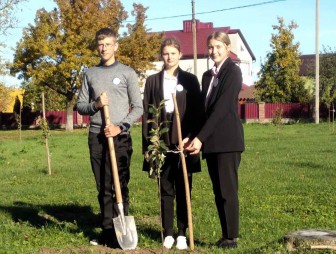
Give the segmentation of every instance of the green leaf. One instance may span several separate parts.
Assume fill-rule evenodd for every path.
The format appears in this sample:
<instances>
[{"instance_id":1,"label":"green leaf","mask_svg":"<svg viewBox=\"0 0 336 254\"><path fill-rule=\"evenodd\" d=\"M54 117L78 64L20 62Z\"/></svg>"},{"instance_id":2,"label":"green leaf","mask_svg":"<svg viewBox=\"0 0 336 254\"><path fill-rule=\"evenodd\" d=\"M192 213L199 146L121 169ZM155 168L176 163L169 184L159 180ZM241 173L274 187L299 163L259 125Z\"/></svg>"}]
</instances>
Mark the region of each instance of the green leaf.
<instances>
[{"instance_id":1,"label":"green leaf","mask_svg":"<svg viewBox=\"0 0 336 254\"><path fill-rule=\"evenodd\" d=\"M150 119L145 122L149 123L156 123L156 121L152 119Z\"/></svg>"},{"instance_id":2,"label":"green leaf","mask_svg":"<svg viewBox=\"0 0 336 254\"><path fill-rule=\"evenodd\" d=\"M149 107L148 112L152 114L154 114L156 112L155 108L151 107Z\"/></svg>"},{"instance_id":3,"label":"green leaf","mask_svg":"<svg viewBox=\"0 0 336 254\"><path fill-rule=\"evenodd\" d=\"M151 141L153 143L158 141L160 139L156 136L152 136L150 139L150 143Z\"/></svg>"},{"instance_id":4,"label":"green leaf","mask_svg":"<svg viewBox=\"0 0 336 254\"><path fill-rule=\"evenodd\" d=\"M160 129L159 134L161 135L168 132L170 130L168 129L170 128L166 127L162 129Z\"/></svg>"},{"instance_id":5,"label":"green leaf","mask_svg":"<svg viewBox=\"0 0 336 254\"><path fill-rule=\"evenodd\" d=\"M161 141L163 142L160 142L160 148L165 151L168 151L169 149L165 143L166 142Z\"/></svg>"}]
</instances>

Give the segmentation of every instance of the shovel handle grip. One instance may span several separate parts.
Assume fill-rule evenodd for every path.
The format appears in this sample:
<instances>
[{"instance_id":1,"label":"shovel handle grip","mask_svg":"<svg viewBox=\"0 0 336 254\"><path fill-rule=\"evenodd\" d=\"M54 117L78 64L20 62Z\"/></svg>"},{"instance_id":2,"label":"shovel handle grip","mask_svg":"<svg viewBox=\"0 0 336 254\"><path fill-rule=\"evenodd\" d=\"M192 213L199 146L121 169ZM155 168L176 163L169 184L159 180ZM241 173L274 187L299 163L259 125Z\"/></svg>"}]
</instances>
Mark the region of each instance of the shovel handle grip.
<instances>
[{"instance_id":1,"label":"shovel handle grip","mask_svg":"<svg viewBox=\"0 0 336 254\"><path fill-rule=\"evenodd\" d=\"M118 203L122 203L122 199L120 183L119 178L117 163L116 156L115 152L114 145L113 137L109 137L107 138L108 140L109 152L111 164L111 168L113 180L115 193L116 197L116 202ZM106 126L111 124L111 121L109 111L109 105L104 105L103 110L105 121Z\"/></svg>"}]
</instances>

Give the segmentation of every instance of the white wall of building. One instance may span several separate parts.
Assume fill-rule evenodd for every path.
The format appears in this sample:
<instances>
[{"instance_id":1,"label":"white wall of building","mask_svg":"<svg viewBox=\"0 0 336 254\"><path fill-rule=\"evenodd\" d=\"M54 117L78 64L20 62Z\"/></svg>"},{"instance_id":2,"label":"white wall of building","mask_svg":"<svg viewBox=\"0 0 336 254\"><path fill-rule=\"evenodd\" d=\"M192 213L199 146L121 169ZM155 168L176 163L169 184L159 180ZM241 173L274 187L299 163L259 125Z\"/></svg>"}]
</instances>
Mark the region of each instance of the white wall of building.
<instances>
[{"instance_id":1,"label":"white wall of building","mask_svg":"<svg viewBox=\"0 0 336 254\"><path fill-rule=\"evenodd\" d=\"M214 62L210 59L208 62L208 59L198 59L197 62L197 75L196 75L200 83L202 78L203 73L213 66ZM179 64L180 68L184 70L194 74L194 60L192 59L180 59ZM157 62L153 62L154 66L155 66L153 69L146 71L146 76L148 76L156 73L162 70L163 65L163 61L159 61Z\"/></svg>"},{"instance_id":2,"label":"white wall of building","mask_svg":"<svg viewBox=\"0 0 336 254\"><path fill-rule=\"evenodd\" d=\"M244 43L238 33L234 34L230 34L229 36L231 41L231 51L237 55L237 56L240 60L241 61L239 65L241 69L243 78L243 83L249 86L254 84L253 83L253 72L252 74L253 66L253 62L252 58L247 49Z\"/></svg>"},{"instance_id":3,"label":"white wall of building","mask_svg":"<svg viewBox=\"0 0 336 254\"><path fill-rule=\"evenodd\" d=\"M252 66L253 62L252 58L247 49L244 43L238 33L234 34L230 34L231 46L231 50L241 61L239 65L241 69L243 78L243 83L249 86L253 84L252 70L253 70ZM214 63L211 59L203 58L197 60L197 72L196 76L197 76L200 83L201 83L203 73L213 67ZM182 58L179 65L182 69L191 73L194 73L194 59L184 59ZM146 71L146 76L159 72L163 66L163 61L159 61L153 63L155 67L151 70Z\"/></svg>"}]
</instances>

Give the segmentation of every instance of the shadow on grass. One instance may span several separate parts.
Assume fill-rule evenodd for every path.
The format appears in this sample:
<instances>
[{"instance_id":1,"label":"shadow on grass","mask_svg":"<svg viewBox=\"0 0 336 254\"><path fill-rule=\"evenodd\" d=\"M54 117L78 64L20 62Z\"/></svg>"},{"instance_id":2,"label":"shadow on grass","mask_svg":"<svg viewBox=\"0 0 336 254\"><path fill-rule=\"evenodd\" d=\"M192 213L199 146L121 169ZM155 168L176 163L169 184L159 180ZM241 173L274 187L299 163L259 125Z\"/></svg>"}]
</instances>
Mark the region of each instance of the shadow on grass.
<instances>
[{"instance_id":1,"label":"shadow on grass","mask_svg":"<svg viewBox=\"0 0 336 254\"><path fill-rule=\"evenodd\" d=\"M76 233L83 232L86 237L91 237L95 236L94 228L99 227L99 215L93 213L91 206L82 206L74 204L66 205L36 205L23 202L15 202L13 206L0 206L0 210L6 211L11 214L13 221L18 222L27 222L31 225L37 228L48 227L56 225L59 227L63 228L72 233Z\"/></svg>"},{"instance_id":2,"label":"shadow on grass","mask_svg":"<svg viewBox=\"0 0 336 254\"><path fill-rule=\"evenodd\" d=\"M13 206L0 206L0 210L4 211L11 215L14 222L25 222L38 229L45 227L50 227L57 226L73 234L83 233L88 239L97 238L97 233L96 228L100 228L100 215L93 213L91 206L83 206L74 204L64 205L34 204L22 202L14 202ZM140 221L136 221L138 234L143 236L147 239L150 239L159 243L161 242L161 231L155 227L152 223L148 224Z\"/></svg>"},{"instance_id":3,"label":"shadow on grass","mask_svg":"<svg viewBox=\"0 0 336 254\"><path fill-rule=\"evenodd\" d=\"M140 222L136 223L138 234L141 234L143 237L148 238L159 243L162 242L161 234L160 230L158 230L154 228L150 225L147 225Z\"/></svg>"},{"instance_id":4,"label":"shadow on grass","mask_svg":"<svg viewBox=\"0 0 336 254\"><path fill-rule=\"evenodd\" d=\"M72 234L83 233L84 237L89 239L96 238L98 233L96 229L100 227L100 215L93 213L91 206L83 206L75 204L64 205L34 204L22 202L16 202L11 206L0 206L0 210L1 210L11 215L13 221L21 223L29 223L29 225L38 229L47 228L52 228L56 226ZM140 218L136 223L138 235L156 242L160 245L162 243L161 232L157 224L145 223L149 221L142 221ZM195 240L195 245L201 247L207 247L206 243L200 240Z\"/></svg>"}]
</instances>

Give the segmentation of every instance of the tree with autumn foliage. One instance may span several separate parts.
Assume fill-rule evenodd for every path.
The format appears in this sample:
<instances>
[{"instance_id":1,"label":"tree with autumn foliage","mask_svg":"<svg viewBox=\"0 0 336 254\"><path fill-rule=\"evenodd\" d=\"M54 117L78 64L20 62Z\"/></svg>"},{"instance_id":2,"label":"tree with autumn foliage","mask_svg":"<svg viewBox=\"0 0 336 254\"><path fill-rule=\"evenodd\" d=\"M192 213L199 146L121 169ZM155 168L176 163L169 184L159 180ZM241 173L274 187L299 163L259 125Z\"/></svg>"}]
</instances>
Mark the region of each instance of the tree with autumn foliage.
<instances>
[{"instance_id":1,"label":"tree with autumn foliage","mask_svg":"<svg viewBox=\"0 0 336 254\"><path fill-rule=\"evenodd\" d=\"M17 6L22 2L27 0L0 0L0 36L4 36L8 35L9 31L17 24L17 18L16 14ZM7 107L11 100L10 93L11 89L7 87L4 83L0 82L0 112L4 111ZM6 46L6 43L4 41L0 41L0 75L4 75L8 73L7 66L2 57L3 50Z\"/></svg>"},{"instance_id":2,"label":"tree with autumn foliage","mask_svg":"<svg viewBox=\"0 0 336 254\"><path fill-rule=\"evenodd\" d=\"M278 17L279 24L273 26L273 29L277 31L277 34L272 34L271 45L272 51L267 54L266 61L261 67L259 74L259 80L256 84L256 98L258 101L269 102L282 102L280 103L289 102L306 102L310 99L308 91L305 88L303 78L299 76L299 70L301 62L299 48L299 43L294 43L294 36L292 30L297 28L297 24L293 20L287 27L285 24L283 18Z\"/></svg>"},{"instance_id":3,"label":"tree with autumn foliage","mask_svg":"<svg viewBox=\"0 0 336 254\"><path fill-rule=\"evenodd\" d=\"M323 46L323 52L320 57L320 64L319 73L320 77L319 81L320 93L322 103L324 103L329 110L328 119L331 120L331 112L335 110L336 96L336 52L331 47Z\"/></svg>"},{"instance_id":4,"label":"tree with autumn foliage","mask_svg":"<svg viewBox=\"0 0 336 254\"><path fill-rule=\"evenodd\" d=\"M0 112L2 112L6 110L8 106L11 101L11 99L10 95L11 89L5 86L4 84L0 83Z\"/></svg>"},{"instance_id":5,"label":"tree with autumn foliage","mask_svg":"<svg viewBox=\"0 0 336 254\"><path fill-rule=\"evenodd\" d=\"M113 30L118 31L122 23L128 16L120 0L55 0L58 7L48 13L44 8L37 11L35 21L35 25L30 25L24 31L23 39L18 43L11 72L13 74L19 73L19 77L25 81L25 89L34 93L29 97L36 100L34 104L39 105L41 100L38 93L44 92L46 96L46 105L65 105L67 112L67 117L66 130L73 130L73 108L76 102L76 93L81 84L82 75L86 68L98 64L99 60L94 39L96 31L103 27L109 27ZM133 66L138 59L132 56L136 53L125 51L119 53L120 59L127 58L127 53L133 60L125 63L138 70L140 69ZM141 66L148 66L148 65L156 51L143 53ZM132 43L132 48L136 49L141 48L145 41L133 41L125 39L128 44ZM143 17L145 9L141 5L137 5L136 15ZM135 24L140 27L134 31L147 31L139 29L143 25L144 18L139 18ZM159 50L159 46L154 43L153 48ZM120 48L124 47L121 39ZM132 30L128 37L132 38ZM141 73L142 69L138 72Z\"/></svg>"},{"instance_id":6,"label":"tree with autumn foliage","mask_svg":"<svg viewBox=\"0 0 336 254\"><path fill-rule=\"evenodd\" d=\"M27 0L0 0L0 35L6 35L10 29L14 28L17 23L16 9L18 5Z\"/></svg>"},{"instance_id":7,"label":"tree with autumn foliage","mask_svg":"<svg viewBox=\"0 0 336 254\"><path fill-rule=\"evenodd\" d=\"M122 38L119 41L120 47L117 52L117 56L118 60L123 63L132 67L137 73L140 77L145 78L145 71L153 68L152 62L158 61L159 57L160 46L162 42L163 34L161 33L150 33L148 29L144 25L145 20L147 17L145 14L148 8L146 8L140 4L133 3L133 10L130 14L136 18L136 19L134 24L127 24L127 29L128 31L124 33Z\"/></svg>"},{"instance_id":8,"label":"tree with autumn foliage","mask_svg":"<svg viewBox=\"0 0 336 254\"><path fill-rule=\"evenodd\" d=\"M18 5L27 0L0 0L0 36L7 36L9 32L12 28L14 28L17 23L17 9ZM3 54L0 54L0 74L2 75L7 73L6 64L1 55ZM2 53L2 49L6 47L6 43L2 40L1 42L0 40L0 53Z\"/></svg>"}]
</instances>

